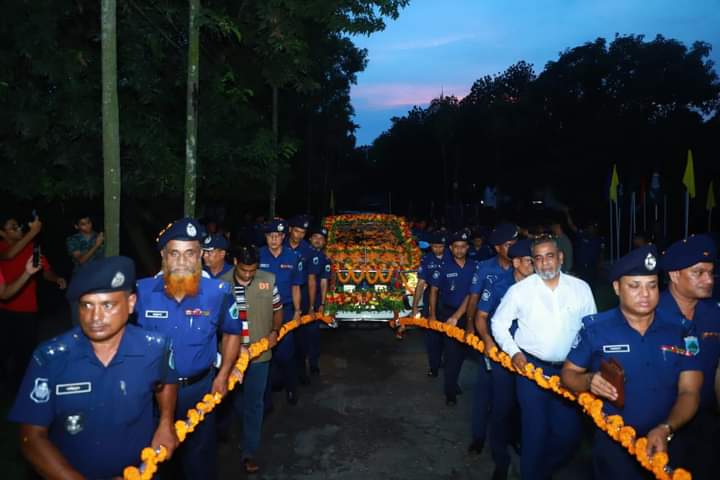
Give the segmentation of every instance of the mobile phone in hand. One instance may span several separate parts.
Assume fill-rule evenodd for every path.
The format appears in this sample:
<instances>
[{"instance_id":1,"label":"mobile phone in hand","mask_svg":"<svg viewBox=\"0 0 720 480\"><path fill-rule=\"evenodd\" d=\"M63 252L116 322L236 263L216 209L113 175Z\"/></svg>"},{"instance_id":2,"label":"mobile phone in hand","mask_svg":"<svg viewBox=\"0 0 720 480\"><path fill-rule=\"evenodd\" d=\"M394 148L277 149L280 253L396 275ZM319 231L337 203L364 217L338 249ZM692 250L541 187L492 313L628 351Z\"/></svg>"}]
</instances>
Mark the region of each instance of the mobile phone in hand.
<instances>
[{"instance_id":1,"label":"mobile phone in hand","mask_svg":"<svg viewBox=\"0 0 720 480\"><path fill-rule=\"evenodd\" d=\"M33 267L37 268L40 264L40 259L41 255L40 246L36 244L34 246L33 244L32 255L32 263Z\"/></svg>"}]
</instances>

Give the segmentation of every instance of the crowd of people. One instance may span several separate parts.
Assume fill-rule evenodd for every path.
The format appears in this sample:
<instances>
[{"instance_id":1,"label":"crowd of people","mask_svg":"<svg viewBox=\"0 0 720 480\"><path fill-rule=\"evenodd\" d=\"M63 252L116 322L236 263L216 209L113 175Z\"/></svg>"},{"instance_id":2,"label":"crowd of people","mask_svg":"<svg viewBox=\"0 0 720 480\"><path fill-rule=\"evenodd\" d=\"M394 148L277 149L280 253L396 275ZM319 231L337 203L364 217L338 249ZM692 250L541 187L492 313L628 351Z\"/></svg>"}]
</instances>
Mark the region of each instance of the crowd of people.
<instances>
[{"instance_id":1,"label":"crowd of people","mask_svg":"<svg viewBox=\"0 0 720 480\"><path fill-rule=\"evenodd\" d=\"M275 219L262 223L260 240L257 227L230 238L215 226L184 217L170 224L156 237L162 271L151 277L136 280L135 262L126 257L104 257L102 233L95 232L89 215L75 219L76 234L67 239L67 251L75 266L69 286L32 247L43 225L36 217L24 231L14 217L3 217L0 234L0 314L13 333L3 338L2 382L18 393L8 418L20 425L20 447L33 469L46 478L113 478L138 461L138 452L147 445L167 448L172 465L187 478L217 478L217 443L226 433L234 415L242 427L242 468L256 474L263 419L273 408L273 392L282 391L288 406L297 405L300 387L319 374L320 334L316 321L278 340L280 326L304 314L322 313L331 270L324 248L328 233L304 214L287 220ZM603 399L607 414L618 414L648 440L649 453L669 451L673 466L689 469L697 479L715 478L719 465L713 448L720 440L718 363L720 358L720 305L712 299L717 248L710 236L696 235L670 245L663 254L646 241L611 265L607 276L618 299L618 307L598 313L590 283L600 282L601 241L592 227L581 229L560 221L526 229L502 222L491 228L448 230L415 225L419 244L428 249L421 261L411 313L455 325L479 336L487 347L505 351L519 371L530 361L577 393L589 391ZM507 479L513 447L519 454L522 479L548 479L575 454L583 426L578 407L435 332L425 332L429 378L442 376L446 405L453 408L462 392L457 382L464 362L472 356L478 365L472 404L470 453L481 453L487 440L495 466L492 479ZM241 348L266 337L273 349L251 362L229 404L202 422L180 447L172 425L209 392L225 393ZM67 292L75 325L71 330L36 347L37 303L34 284L38 274ZM646 478L649 473L600 430L593 439L593 468L595 477ZM575 231L574 244L565 233L562 222Z\"/></svg>"}]
</instances>

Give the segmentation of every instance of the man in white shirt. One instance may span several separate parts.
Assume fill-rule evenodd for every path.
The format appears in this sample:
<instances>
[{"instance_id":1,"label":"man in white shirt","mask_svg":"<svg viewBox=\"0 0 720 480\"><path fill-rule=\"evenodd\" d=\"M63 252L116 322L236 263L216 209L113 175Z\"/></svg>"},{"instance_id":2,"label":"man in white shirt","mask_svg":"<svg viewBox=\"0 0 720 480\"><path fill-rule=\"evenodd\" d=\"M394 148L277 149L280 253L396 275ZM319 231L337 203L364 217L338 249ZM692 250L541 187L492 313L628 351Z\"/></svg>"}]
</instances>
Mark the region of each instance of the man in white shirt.
<instances>
[{"instance_id":1,"label":"man in white shirt","mask_svg":"<svg viewBox=\"0 0 720 480\"><path fill-rule=\"evenodd\" d=\"M580 330L583 317L597 312L591 289L584 281L561 272L563 256L554 237L544 236L534 240L532 251L534 266L536 273L510 287L493 317L492 332L500 348L512 357L513 366L521 371L529 361L542 369L546 375L559 375L562 365ZM555 469L569 459L578 442L581 429L579 413L575 405L547 390L543 389L527 378L518 375L516 383L518 399L521 407L522 442L521 475L523 480L549 478ZM518 319L518 328L513 338L509 330L514 319Z\"/></svg>"}]
</instances>

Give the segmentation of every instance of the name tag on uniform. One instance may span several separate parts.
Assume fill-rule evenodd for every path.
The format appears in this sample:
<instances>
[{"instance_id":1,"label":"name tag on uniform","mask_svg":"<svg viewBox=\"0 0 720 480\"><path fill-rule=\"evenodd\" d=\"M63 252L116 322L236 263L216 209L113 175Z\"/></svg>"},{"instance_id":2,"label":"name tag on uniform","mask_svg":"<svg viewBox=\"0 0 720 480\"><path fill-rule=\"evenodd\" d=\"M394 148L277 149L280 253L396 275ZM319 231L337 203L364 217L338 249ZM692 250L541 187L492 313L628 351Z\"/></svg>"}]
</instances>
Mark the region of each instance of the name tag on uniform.
<instances>
[{"instance_id":1,"label":"name tag on uniform","mask_svg":"<svg viewBox=\"0 0 720 480\"><path fill-rule=\"evenodd\" d=\"M629 344L623 344L619 345L603 345L603 352L606 353L628 353L630 352L630 348Z\"/></svg>"},{"instance_id":2,"label":"name tag on uniform","mask_svg":"<svg viewBox=\"0 0 720 480\"><path fill-rule=\"evenodd\" d=\"M145 313L145 318L160 319L167 319L168 317L168 311L146 310Z\"/></svg>"},{"instance_id":3,"label":"name tag on uniform","mask_svg":"<svg viewBox=\"0 0 720 480\"><path fill-rule=\"evenodd\" d=\"M280 267L282 269L293 269L294 267L294 265L288 264L281 264Z\"/></svg>"},{"instance_id":4,"label":"name tag on uniform","mask_svg":"<svg viewBox=\"0 0 720 480\"><path fill-rule=\"evenodd\" d=\"M77 382L79 383L60 384L56 385L56 395L69 395L86 393L90 393L92 390L90 382Z\"/></svg>"},{"instance_id":5,"label":"name tag on uniform","mask_svg":"<svg viewBox=\"0 0 720 480\"><path fill-rule=\"evenodd\" d=\"M458 274L458 273L453 272L455 273L450 273L446 274L446 278L452 278L460 276Z\"/></svg>"}]
</instances>

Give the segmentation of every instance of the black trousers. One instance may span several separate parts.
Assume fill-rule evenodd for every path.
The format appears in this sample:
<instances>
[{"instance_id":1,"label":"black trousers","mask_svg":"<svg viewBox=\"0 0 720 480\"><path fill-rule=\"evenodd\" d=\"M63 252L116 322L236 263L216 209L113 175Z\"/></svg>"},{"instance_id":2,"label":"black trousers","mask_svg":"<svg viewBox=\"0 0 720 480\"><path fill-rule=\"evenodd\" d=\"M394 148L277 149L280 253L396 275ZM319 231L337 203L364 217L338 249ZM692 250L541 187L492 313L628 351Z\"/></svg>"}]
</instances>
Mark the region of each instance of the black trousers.
<instances>
[{"instance_id":1,"label":"black trousers","mask_svg":"<svg viewBox=\"0 0 720 480\"><path fill-rule=\"evenodd\" d=\"M33 352L37 345L38 327L38 317L36 312L16 312L5 310L0 310L0 323L5 331L0 337L0 383L5 391L14 395L20 384Z\"/></svg>"}]
</instances>

